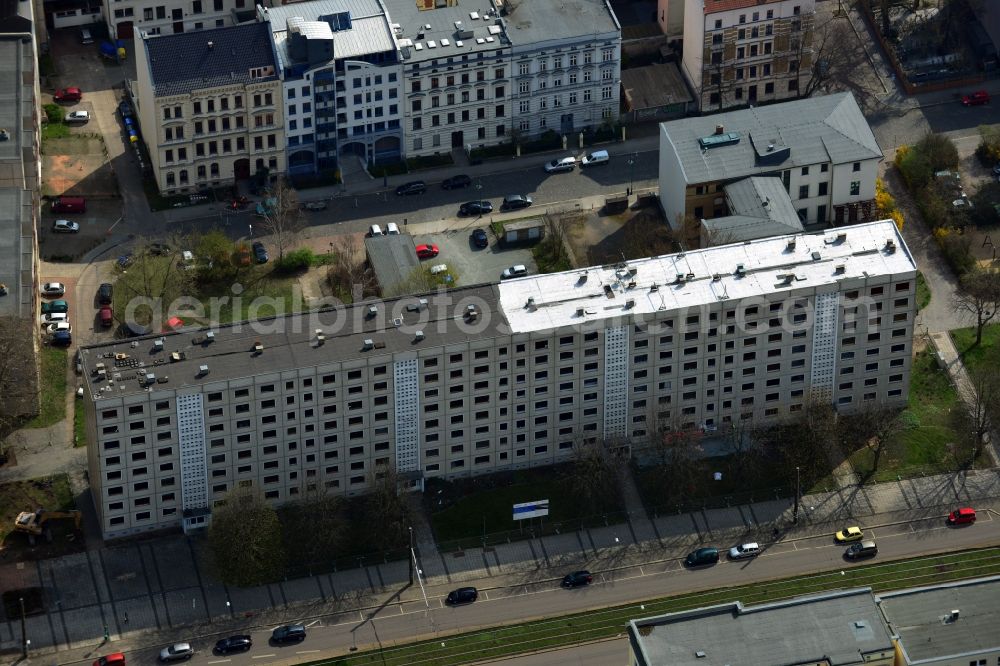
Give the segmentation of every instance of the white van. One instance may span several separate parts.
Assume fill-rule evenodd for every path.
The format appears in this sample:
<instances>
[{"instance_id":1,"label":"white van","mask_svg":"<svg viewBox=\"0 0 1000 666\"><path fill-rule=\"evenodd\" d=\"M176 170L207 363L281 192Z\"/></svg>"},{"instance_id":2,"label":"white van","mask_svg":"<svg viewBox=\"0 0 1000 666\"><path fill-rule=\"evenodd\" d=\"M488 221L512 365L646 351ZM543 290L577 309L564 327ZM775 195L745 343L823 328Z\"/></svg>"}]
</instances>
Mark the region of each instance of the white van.
<instances>
[{"instance_id":1,"label":"white van","mask_svg":"<svg viewBox=\"0 0 1000 666\"><path fill-rule=\"evenodd\" d=\"M599 150L584 156L581 160L581 166L588 166L606 164L609 162L609 153L605 150Z\"/></svg>"},{"instance_id":2,"label":"white van","mask_svg":"<svg viewBox=\"0 0 1000 666\"><path fill-rule=\"evenodd\" d=\"M85 45L92 44L94 40L93 39L91 31L87 28L81 28L81 43Z\"/></svg>"},{"instance_id":3,"label":"white van","mask_svg":"<svg viewBox=\"0 0 1000 666\"><path fill-rule=\"evenodd\" d=\"M382 236L383 234L381 227L376 224L370 226L368 236L373 237Z\"/></svg>"},{"instance_id":4,"label":"white van","mask_svg":"<svg viewBox=\"0 0 1000 666\"><path fill-rule=\"evenodd\" d=\"M392 222L388 222L386 226L386 235L401 235L397 224Z\"/></svg>"}]
</instances>

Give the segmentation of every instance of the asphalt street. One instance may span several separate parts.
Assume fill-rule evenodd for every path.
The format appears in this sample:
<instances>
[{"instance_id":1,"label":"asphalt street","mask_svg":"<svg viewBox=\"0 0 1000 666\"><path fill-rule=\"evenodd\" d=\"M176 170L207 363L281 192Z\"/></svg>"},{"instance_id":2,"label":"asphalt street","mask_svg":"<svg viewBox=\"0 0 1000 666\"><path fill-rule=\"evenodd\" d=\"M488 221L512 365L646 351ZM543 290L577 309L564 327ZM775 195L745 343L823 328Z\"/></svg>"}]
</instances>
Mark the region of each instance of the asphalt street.
<instances>
[{"instance_id":1,"label":"asphalt street","mask_svg":"<svg viewBox=\"0 0 1000 666\"><path fill-rule=\"evenodd\" d=\"M381 645L388 651L395 641L445 638L448 634L609 606L686 593L860 566L843 559L844 546L835 544L829 535L783 541L767 546L758 558L739 561L721 560L717 565L687 570L678 559L664 560L595 573L595 583L587 588L562 589L554 582L481 589L478 602L458 608L447 607L439 595L425 600L408 592L399 602L404 587L384 600L384 604L373 612L349 612L328 621L315 620L307 622L308 636L304 642L287 646L270 645L265 631L253 634L255 645L249 652L228 657L211 653L215 638L193 643L196 653L190 664L222 664L297 663L345 653L349 647ZM864 564L877 564L884 561L996 544L1000 538L1000 523L991 512L981 511L979 520L972 525L949 528L941 517L887 525L866 531L866 537L877 539L879 555ZM155 664L159 647L129 656L129 663Z\"/></svg>"}]
</instances>

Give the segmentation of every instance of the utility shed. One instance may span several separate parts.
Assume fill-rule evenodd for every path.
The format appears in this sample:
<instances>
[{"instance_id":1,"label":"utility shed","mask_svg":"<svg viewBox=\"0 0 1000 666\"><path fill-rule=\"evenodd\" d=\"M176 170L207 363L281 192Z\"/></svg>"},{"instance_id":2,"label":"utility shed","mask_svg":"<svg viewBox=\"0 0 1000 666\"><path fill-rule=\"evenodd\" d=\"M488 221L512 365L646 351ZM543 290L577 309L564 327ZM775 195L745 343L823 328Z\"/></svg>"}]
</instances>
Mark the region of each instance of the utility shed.
<instances>
[{"instance_id":1,"label":"utility shed","mask_svg":"<svg viewBox=\"0 0 1000 666\"><path fill-rule=\"evenodd\" d=\"M544 234L545 221L543 217L532 217L503 224L503 242L509 244L537 242L543 238Z\"/></svg>"},{"instance_id":2,"label":"utility shed","mask_svg":"<svg viewBox=\"0 0 1000 666\"><path fill-rule=\"evenodd\" d=\"M412 236L405 234L394 234L370 237L365 239L366 256L376 275L382 296L400 295L405 281L409 279L420 266Z\"/></svg>"}]
</instances>

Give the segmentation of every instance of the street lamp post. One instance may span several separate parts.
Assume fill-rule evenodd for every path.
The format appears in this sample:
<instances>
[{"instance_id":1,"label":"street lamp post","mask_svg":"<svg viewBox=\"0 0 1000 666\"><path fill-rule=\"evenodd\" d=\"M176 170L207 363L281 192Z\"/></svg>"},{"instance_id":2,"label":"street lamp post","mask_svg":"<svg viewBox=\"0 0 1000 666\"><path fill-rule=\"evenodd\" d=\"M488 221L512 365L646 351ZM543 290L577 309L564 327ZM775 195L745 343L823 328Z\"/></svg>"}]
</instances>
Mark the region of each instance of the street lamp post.
<instances>
[{"instance_id":1,"label":"street lamp post","mask_svg":"<svg viewBox=\"0 0 1000 666\"><path fill-rule=\"evenodd\" d=\"M796 488L794 501L793 518L793 523L797 524L798 518L801 489L800 482L800 469L797 465L795 469L796 473Z\"/></svg>"},{"instance_id":2,"label":"street lamp post","mask_svg":"<svg viewBox=\"0 0 1000 666\"><path fill-rule=\"evenodd\" d=\"M412 585L413 583L414 567L414 556L413 529L411 525L409 528L408 526L409 536L409 543L410 547L409 560L409 584Z\"/></svg>"},{"instance_id":3,"label":"street lamp post","mask_svg":"<svg viewBox=\"0 0 1000 666\"><path fill-rule=\"evenodd\" d=\"M633 187L633 183L634 167L637 157L637 153L634 153L628 158L627 163L629 167L629 185L627 191L627 196L631 195Z\"/></svg>"},{"instance_id":4,"label":"street lamp post","mask_svg":"<svg viewBox=\"0 0 1000 666\"><path fill-rule=\"evenodd\" d=\"M28 648L29 642L26 636L26 617L25 606L23 597L19 597L19 601L21 614L21 627L22 649L22 653L25 660L28 656Z\"/></svg>"}]
</instances>

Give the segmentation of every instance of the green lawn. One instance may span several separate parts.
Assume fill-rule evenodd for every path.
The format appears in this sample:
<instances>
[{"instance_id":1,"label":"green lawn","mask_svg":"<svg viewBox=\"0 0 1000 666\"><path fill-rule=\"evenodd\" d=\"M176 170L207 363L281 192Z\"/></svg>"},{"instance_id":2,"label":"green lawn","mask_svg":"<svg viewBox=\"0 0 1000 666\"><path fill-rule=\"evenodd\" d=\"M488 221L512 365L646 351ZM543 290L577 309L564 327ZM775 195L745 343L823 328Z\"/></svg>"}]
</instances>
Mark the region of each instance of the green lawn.
<instances>
[{"instance_id":1,"label":"green lawn","mask_svg":"<svg viewBox=\"0 0 1000 666\"><path fill-rule=\"evenodd\" d=\"M932 297L932 293L924 277L921 272L918 271L916 281L916 307L918 311L924 309L930 302Z\"/></svg>"},{"instance_id":2,"label":"green lawn","mask_svg":"<svg viewBox=\"0 0 1000 666\"><path fill-rule=\"evenodd\" d=\"M42 125L41 134L43 141L51 139L64 138L69 137L70 135L69 127L62 122L47 122Z\"/></svg>"},{"instance_id":3,"label":"green lawn","mask_svg":"<svg viewBox=\"0 0 1000 666\"><path fill-rule=\"evenodd\" d=\"M236 296L232 290L230 283L201 285L196 296L209 308L212 296L229 297L225 303L221 302L218 311L218 323L227 323L273 316L277 314L294 312L306 309L305 304L300 300L297 304L293 299L293 287L298 283L295 276L279 275L273 272L269 265L255 266L243 270L235 282L240 284L244 290Z\"/></svg>"},{"instance_id":4,"label":"green lawn","mask_svg":"<svg viewBox=\"0 0 1000 666\"><path fill-rule=\"evenodd\" d=\"M956 329L950 332L955 346L960 355L965 366L971 371L983 366L986 362L991 367L996 367L996 361L1000 359L1000 325L995 324L984 326L982 340L979 346L974 346L975 340L975 327Z\"/></svg>"},{"instance_id":5,"label":"green lawn","mask_svg":"<svg viewBox=\"0 0 1000 666\"><path fill-rule=\"evenodd\" d=\"M561 478L561 472L550 469L547 473L536 470L515 471L508 481L496 483L492 488L483 487L461 497L445 509L432 512L431 523L438 543L460 541L467 546L482 544L484 531L490 542L522 536L521 521L525 537L530 536L529 529L534 529L536 534L578 529L582 524L605 524L605 515L587 515ZM513 521L513 504L549 499L549 516L543 519ZM437 494L437 485L430 484L426 493L427 497L433 499ZM623 509L623 505L608 506L608 514L615 514ZM618 515L613 518L609 515L607 523L621 522L624 516ZM459 547L457 542L448 546Z\"/></svg>"},{"instance_id":6,"label":"green lawn","mask_svg":"<svg viewBox=\"0 0 1000 666\"><path fill-rule=\"evenodd\" d=\"M25 424L25 428L42 428L50 426L66 418L67 369L68 355L65 349L48 346L41 346L40 353L41 372L40 379L41 383L40 410L39 414Z\"/></svg>"},{"instance_id":7,"label":"green lawn","mask_svg":"<svg viewBox=\"0 0 1000 666\"><path fill-rule=\"evenodd\" d=\"M873 482L880 482L915 476L940 473L955 470L958 466L948 446L957 438L952 426L950 413L959 399L946 371L939 369L931 351L925 350L916 355L912 367L909 399L904 415L910 424L909 428L897 436L883 455L877 471L869 480ZM850 457L856 471L863 476L871 466L871 451L866 448L857 451Z\"/></svg>"},{"instance_id":8,"label":"green lawn","mask_svg":"<svg viewBox=\"0 0 1000 666\"><path fill-rule=\"evenodd\" d=\"M81 399L77 399L74 403L74 438L73 447L80 447L86 446L87 442L85 415L85 411Z\"/></svg>"},{"instance_id":9,"label":"green lawn","mask_svg":"<svg viewBox=\"0 0 1000 666\"><path fill-rule=\"evenodd\" d=\"M586 641L622 635L629 620L738 601L746 605L769 603L798 596L840 589L869 586L878 593L921 585L931 585L1000 573L1000 549L991 548L952 554L916 558L893 562L843 568L830 572L654 599L518 624L491 628L418 642L312 662L314 666L358 666L370 664L385 666L442 666L478 662L540 650L574 645ZM552 664L559 659L553 655Z\"/></svg>"},{"instance_id":10,"label":"green lawn","mask_svg":"<svg viewBox=\"0 0 1000 666\"><path fill-rule=\"evenodd\" d=\"M18 513L43 508L50 510L74 509L75 504L68 477L64 473L50 477L0 484L0 542L4 541L9 533Z\"/></svg>"}]
</instances>

